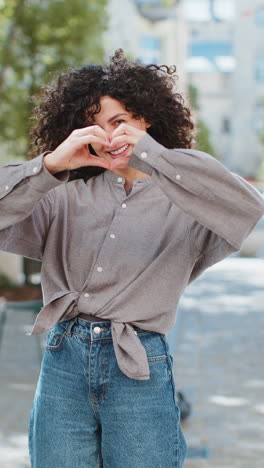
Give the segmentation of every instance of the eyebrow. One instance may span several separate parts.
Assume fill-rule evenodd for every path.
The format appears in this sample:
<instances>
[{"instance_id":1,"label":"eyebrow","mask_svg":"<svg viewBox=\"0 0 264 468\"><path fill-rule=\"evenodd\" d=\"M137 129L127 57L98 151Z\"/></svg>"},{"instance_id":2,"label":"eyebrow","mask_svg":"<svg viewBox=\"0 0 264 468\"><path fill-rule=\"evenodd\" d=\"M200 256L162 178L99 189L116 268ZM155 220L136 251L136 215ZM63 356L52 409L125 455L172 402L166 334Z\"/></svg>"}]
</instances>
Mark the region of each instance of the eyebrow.
<instances>
[{"instance_id":1,"label":"eyebrow","mask_svg":"<svg viewBox=\"0 0 264 468\"><path fill-rule=\"evenodd\" d=\"M123 115L127 115L127 113L119 113L115 115L108 120L109 124L110 123L117 118Z\"/></svg>"}]
</instances>

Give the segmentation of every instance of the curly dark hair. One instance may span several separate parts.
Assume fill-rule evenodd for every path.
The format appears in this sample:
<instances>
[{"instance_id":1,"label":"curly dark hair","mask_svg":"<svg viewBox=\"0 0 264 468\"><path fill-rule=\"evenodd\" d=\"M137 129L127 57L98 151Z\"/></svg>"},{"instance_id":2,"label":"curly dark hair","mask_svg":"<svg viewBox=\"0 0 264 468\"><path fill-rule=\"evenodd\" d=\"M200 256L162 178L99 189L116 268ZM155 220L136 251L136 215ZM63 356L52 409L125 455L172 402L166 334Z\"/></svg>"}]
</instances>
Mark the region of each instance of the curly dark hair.
<instances>
[{"instance_id":1,"label":"curly dark hair","mask_svg":"<svg viewBox=\"0 0 264 468\"><path fill-rule=\"evenodd\" d=\"M35 109L33 118L37 121L31 133L31 139L32 145L35 149L31 156L35 157L39 152L52 151L69 136L74 129L85 127L94 123L94 115L100 111L100 97L107 95L123 103L127 111L132 112L133 116L137 118L143 117L152 126L146 130L155 140L167 148L191 148L194 126L191 120L191 113L189 108L185 106L183 97L175 91L176 67L158 66L153 64L145 66L139 63L130 61L125 58L123 51L119 48L105 66L95 65L89 65L74 69L70 69L59 76L55 83L50 84L43 88L39 97L41 102ZM107 170L100 167L88 166L71 171L71 178L82 178L86 180Z\"/></svg>"}]
</instances>

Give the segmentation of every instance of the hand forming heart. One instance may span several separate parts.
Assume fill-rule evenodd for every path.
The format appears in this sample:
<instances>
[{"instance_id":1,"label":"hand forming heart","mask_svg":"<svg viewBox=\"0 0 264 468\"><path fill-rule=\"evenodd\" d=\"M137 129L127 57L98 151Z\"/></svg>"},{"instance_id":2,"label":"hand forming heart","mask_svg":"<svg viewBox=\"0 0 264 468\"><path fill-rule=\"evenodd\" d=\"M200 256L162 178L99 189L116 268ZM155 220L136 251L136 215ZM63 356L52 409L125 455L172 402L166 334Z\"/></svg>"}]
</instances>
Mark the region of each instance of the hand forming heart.
<instances>
[{"instance_id":1,"label":"hand forming heart","mask_svg":"<svg viewBox=\"0 0 264 468\"><path fill-rule=\"evenodd\" d=\"M74 130L54 151L46 155L44 159L44 163L47 169L53 174L64 170L70 170L85 166L97 166L112 170L122 166L129 161L134 145L144 136L145 131L139 129L127 124L123 123L116 128L113 132L110 139L106 132L100 126L96 125ZM118 149L128 144L131 146L130 151L123 157L113 159L110 152ZM91 154L88 145L92 145L96 152L99 152L104 156Z\"/></svg>"}]
</instances>

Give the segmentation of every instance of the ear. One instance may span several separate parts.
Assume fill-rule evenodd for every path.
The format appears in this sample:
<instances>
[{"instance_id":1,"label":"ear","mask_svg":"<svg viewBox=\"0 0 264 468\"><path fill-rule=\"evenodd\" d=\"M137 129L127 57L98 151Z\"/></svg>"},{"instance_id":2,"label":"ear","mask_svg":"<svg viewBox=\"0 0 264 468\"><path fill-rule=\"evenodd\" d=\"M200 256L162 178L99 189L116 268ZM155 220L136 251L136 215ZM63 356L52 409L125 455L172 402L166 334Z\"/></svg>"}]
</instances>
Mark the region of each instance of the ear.
<instances>
[{"instance_id":1,"label":"ear","mask_svg":"<svg viewBox=\"0 0 264 468\"><path fill-rule=\"evenodd\" d=\"M144 117L141 117L141 121L146 127L147 128L151 127L151 124L146 121Z\"/></svg>"}]
</instances>

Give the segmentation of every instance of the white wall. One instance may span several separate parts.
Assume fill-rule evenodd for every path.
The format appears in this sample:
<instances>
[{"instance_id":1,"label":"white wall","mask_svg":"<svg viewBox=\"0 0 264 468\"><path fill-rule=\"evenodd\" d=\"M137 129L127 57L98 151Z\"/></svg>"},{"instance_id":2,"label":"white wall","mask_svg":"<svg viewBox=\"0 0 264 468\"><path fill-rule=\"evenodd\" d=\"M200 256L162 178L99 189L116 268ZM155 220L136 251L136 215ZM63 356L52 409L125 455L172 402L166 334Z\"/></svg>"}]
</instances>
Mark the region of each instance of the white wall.
<instances>
[{"instance_id":1,"label":"white wall","mask_svg":"<svg viewBox=\"0 0 264 468\"><path fill-rule=\"evenodd\" d=\"M4 252L0 252L0 272L6 275L12 280L21 284L23 283L23 277L24 279L23 270L23 259L22 257L17 255Z\"/></svg>"}]
</instances>

